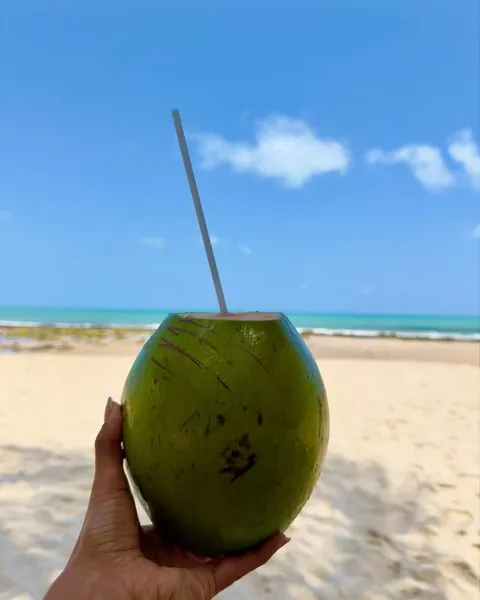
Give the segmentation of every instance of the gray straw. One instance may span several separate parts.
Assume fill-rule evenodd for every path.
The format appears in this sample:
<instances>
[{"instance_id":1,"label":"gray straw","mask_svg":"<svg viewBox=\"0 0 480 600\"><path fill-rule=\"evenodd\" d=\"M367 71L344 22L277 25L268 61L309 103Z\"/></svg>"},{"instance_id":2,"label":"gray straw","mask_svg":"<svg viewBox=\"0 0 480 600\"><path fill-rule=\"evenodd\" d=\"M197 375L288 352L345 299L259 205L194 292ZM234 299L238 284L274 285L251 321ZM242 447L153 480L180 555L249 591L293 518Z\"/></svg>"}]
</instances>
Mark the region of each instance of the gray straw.
<instances>
[{"instance_id":1,"label":"gray straw","mask_svg":"<svg viewBox=\"0 0 480 600\"><path fill-rule=\"evenodd\" d=\"M179 111L176 109L172 109L172 116L185 169L201 233L215 289L221 314L228 314L226 303L212 246L208 231L194 174L183 129Z\"/></svg>"}]
</instances>

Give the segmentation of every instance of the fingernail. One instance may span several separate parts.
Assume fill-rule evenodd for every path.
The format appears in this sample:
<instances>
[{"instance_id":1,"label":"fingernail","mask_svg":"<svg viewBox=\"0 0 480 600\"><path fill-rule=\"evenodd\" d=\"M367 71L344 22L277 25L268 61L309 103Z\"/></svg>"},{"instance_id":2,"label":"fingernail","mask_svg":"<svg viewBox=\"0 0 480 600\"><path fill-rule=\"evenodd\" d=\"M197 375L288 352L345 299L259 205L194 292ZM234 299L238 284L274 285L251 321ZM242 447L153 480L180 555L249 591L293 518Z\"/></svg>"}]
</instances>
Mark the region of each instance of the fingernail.
<instances>
[{"instance_id":1,"label":"fingernail","mask_svg":"<svg viewBox=\"0 0 480 600\"><path fill-rule=\"evenodd\" d=\"M106 422L107 421L113 407L113 401L111 397L108 397L108 398L105 409L104 416L104 422Z\"/></svg>"}]
</instances>

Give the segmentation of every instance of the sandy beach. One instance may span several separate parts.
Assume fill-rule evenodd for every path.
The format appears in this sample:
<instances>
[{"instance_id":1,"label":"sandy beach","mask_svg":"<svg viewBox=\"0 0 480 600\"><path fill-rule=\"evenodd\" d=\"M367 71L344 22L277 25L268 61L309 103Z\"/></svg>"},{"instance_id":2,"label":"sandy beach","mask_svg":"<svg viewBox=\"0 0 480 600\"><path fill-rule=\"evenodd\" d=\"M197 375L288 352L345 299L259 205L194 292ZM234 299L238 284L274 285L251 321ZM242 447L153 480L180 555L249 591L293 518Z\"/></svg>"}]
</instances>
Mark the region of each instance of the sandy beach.
<instances>
[{"instance_id":1,"label":"sandy beach","mask_svg":"<svg viewBox=\"0 0 480 600\"><path fill-rule=\"evenodd\" d=\"M386 599L473 600L480 584L480 472L479 437L480 397L479 344L390 340L311 338L307 340L316 356L328 391L331 415L331 441L322 477L310 501L291 529L292 541L272 562L222 595L224 599L375 600ZM86 344L68 351L20 352L0 355L0 600L38 600L64 564L79 532L90 489L94 439L101 421L105 400L109 394L118 399L126 375L139 348L139 341L117 340L109 344Z\"/></svg>"}]
</instances>

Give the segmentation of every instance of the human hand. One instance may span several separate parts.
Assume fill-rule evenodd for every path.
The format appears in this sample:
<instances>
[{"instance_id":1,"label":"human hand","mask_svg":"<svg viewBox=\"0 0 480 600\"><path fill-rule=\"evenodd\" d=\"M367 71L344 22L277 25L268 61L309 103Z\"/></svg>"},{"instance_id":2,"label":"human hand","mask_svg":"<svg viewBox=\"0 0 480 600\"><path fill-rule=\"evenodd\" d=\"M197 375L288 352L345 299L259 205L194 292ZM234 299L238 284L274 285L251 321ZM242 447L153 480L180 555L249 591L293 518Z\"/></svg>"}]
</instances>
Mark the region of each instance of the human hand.
<instances>
[{"instance_id":1,"label":"human hand","mask_svg":"<svg viewBox=\"0 0 480 600\"><path fill-rule=\"evenodd\" d=\"M258 549L242 556L222 559L206 559L194 556L178 548L167 547L153 527L141 528L135 505L123 467L122 430L122 415L120 405L109 399L105 412L105 421L95 441L95 474L89 503L81 532L67 565L45 596L44 600L209 600L247 574L264 564L282 547L290 540L282 534L277 534Z\"/></svg>"}]
</instances>

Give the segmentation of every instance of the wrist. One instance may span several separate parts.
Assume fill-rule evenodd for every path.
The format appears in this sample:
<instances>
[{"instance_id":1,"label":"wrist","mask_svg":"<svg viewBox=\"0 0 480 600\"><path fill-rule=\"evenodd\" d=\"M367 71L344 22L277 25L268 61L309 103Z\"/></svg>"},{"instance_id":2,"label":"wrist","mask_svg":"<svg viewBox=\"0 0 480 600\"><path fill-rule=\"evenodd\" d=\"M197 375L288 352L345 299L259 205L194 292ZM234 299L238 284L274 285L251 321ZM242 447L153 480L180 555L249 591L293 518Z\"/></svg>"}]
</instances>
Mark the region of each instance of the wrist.
<instances>
[{"instance_id":1,"label":"wrist","mask_svg":"<svg viewBox=\"0 0 480 600\"><path fill-rule=\"evenodd\" d=\"M100 590L100 586L96 585L97 576L95 572L89 569L88 571L72 566L67 565L51 586L44 597L44 600L105 600Z\"/></svg>"}]
</instances>

